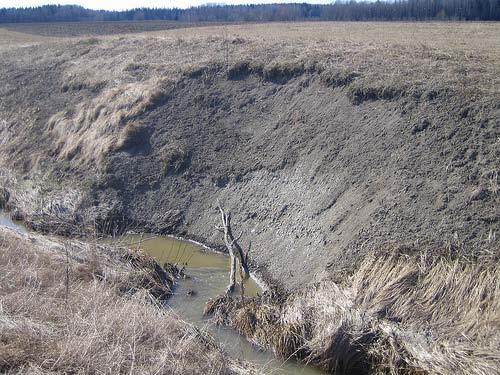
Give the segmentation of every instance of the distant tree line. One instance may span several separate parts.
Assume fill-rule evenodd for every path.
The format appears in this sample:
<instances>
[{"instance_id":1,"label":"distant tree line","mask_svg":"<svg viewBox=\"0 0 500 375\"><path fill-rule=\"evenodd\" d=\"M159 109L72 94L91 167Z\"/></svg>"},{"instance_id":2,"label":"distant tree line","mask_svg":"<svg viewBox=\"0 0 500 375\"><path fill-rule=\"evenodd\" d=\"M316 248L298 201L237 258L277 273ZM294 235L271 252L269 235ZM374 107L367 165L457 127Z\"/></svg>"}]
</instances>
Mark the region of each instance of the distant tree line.
<instances>
[{"instance_id":1,"label":"distant tree line","mask_svg":"<svg viewBox=\"0 0 500 375\"><path fill-rule=\"evenodd\" d=\"M38 7L22 8L0 8L0 23L41 22L98 21L117 21L162 20L185 22L257 22L280 21L315 20L353 21L374 20L388 21L393 20L500 20L500 0L417 0L371 1L340 0L331 4L315 5L305 3L301 4L230 5L210 5L185 9L162 9L140 8L123 11L114 11L92 10L73 5L47 5Z\"/></svg>"}]
</instances>

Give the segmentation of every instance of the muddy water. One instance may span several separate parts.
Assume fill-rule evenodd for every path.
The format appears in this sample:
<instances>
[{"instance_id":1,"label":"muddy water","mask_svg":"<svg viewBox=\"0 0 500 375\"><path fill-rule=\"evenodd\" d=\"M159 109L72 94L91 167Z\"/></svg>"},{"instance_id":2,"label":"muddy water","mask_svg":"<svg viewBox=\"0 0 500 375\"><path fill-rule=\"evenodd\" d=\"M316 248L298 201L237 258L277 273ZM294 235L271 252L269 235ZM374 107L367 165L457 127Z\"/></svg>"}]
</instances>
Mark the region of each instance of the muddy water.
<instances>
[{"instance_id":1,"label":"muddy water","mask_svg":"<svg viewBox=\"0 0 500 375\"><path fill-rule=\"evenodd\" d=\"M224 292L227 286L229 277L229 259L225 255L210 251L195 243L166 236L153 237L134 235L127 235L118 239L106 240L106 242L116 243L133 247L139 247L152 256L161 264L169 262L185 268L185 273L190 277L178 281L174 291L174 295L168 300L168 307L183 319L209 331L232 357L238 359L252 363L262 370L262 373L278 374L314 375L323 374L319 370L290 361L284 362L278 359L271 353L267 351L262 351L248 342L245 338L233 330L226 327L217 327L204 318L202 313L207 300ZM0 212L0 226L6 226L26 233L26 228L19 223L13 222L6 213ZM253 279L249 279L245 284L245 295L254 296L263 291Z\"/></svg>"},{"instance_id":2,"label":"muddy water","mask_svg":"<svg viewBox=\"0 0 500 375\"><path fill-rule=\"evenodd\" d=\"M161 264L169 262L185 268L185 272L190 278L178 281L174 293L168 303L169 307L182 318L200 327L207 328L228 353L234 358L250 362L261 368L263 373L282 374L315 375L323 373L313 368L290 361L284 363L269 352L262 351L251 344L242 336L233 330L226 327L216 327L204 318L202 313L207 300L223 293L228 285L229 277L229 258L225 255L210 251L195 243L164 236L152 238L142 238L136 235L129 235L120 240L131 246L139 246ZM254 296L263 291L253 279L249 279L244 285L245 289L245 295Z\"/></svg>"}]
</instances>

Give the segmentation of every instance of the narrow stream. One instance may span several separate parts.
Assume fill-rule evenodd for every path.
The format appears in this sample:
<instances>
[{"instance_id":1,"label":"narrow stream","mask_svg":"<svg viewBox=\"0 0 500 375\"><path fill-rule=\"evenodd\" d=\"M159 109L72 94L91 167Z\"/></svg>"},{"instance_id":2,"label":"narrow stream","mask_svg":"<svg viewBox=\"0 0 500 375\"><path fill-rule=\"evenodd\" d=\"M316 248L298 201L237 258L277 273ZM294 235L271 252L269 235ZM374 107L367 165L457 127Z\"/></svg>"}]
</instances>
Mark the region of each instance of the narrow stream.
<instances>
[{"instance_id":1,"label":"narrow stream","mask_svg":"<svg viewBox=\"0 0 500 375\"><path fill-rule=\"evenodd\" d=\"M318 375L324 373L314 368L300 364L292 360L284 362L276 358L271 352L260 350L235 331L229 328L216 326L202 316L205 304L208 300L224 292L229 280L229 258L225 255L208 250L195 243L167 236L147 237L142 237L138 235L126 235L112 241L121 245L138 246L154 258L161 264L168 262L176 264L180 267L184 267L188 278L180 280L176 283L174 294L168 301L168 307L181 318L201 328L207 329L216 339L226 352L236 359L249 362L261 369L264 374L275 374ZM26 228L20 223L13 222L7 214L0 211L0 226L7 226L26 233ZM245 283L245 296L254 296L262 290L252 278Z\"/></svg>"}]
</instances>

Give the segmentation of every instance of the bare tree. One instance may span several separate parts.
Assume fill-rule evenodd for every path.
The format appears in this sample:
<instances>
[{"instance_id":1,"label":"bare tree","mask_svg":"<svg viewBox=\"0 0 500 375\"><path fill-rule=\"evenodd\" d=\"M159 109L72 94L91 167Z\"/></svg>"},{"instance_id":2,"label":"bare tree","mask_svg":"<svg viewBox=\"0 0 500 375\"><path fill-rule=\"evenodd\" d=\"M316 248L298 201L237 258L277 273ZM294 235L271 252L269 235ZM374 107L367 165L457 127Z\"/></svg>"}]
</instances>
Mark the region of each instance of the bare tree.
<instances>
[{"instance_id":1,"label":"bare tree","mask_svg":"<svg viewBox=\"0 0 500 375\"><path fill-rule=\"evenodd\" d=\"M224 234L224 239L225 245L228 250L230 257L230 279L229 284L226 290L226 293L231 293L234 291L236 284L236 273L237 263L239 263L240 274L242 279L242 289L244 280L249 279L249 271L247 262L248 252L244 253L238 242L242 234L235 238L232 232L230 218L231 220L230 214L225 212L219 201L218 204L218 208L221 215L222 226L216 226L217 229Z\"/></svg>"}]
</instances>

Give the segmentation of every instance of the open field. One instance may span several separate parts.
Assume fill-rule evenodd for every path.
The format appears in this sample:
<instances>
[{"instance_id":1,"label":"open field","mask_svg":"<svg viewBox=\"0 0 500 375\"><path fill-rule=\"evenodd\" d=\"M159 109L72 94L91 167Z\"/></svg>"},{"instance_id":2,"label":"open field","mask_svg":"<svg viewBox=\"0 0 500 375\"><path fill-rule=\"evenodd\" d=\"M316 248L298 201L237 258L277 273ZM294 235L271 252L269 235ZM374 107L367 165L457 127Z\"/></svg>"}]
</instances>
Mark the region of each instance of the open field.
<instances>
[{"instance_id":1,"label":"open field","mask_svg":"<svg viewBox=\"0 0 500 375\"><path fill-rule=\"evenodd\" d=\"M352 359L349 349L338 358L332 348L345 338L354 349L359 334L368 334L369 351L360 368L387 373L498 374L498 274L500 218L499 178L500 154L500 23L329 23L325 22L208 26L129 34L60 38L0 29L0 150L0 202L31 227L41 231L74 235L89 227L113 233L132 228L146 231L179 234L221 248L221 237L214 224L218 223L217 199L232 213L234 227L244 247L251 241L250 266L280 292L274 304L255 300L257 318L245 333L251 337L260 324L269 324L263 309L281 322L293 321L293 334L264 344L277 350L284 340L293 340L289 347L333 372L333 367ZM240 306L227 307L225 322L237 326ZM325 302L324 311L314 311L315 293ZM346 302L344 308L333 304L336 300ZM285 323L277 331L290 329ZM304 330L297 338L295 328Z\"/></svg>"},{"instance_id":2,"label":"open field","mask_svg":"<svg viewBox=\"0 0 500 375\"><path fill-rule=\"evenodd\" d=\"M396 77L401 74L407 80L411 78L405 75L412 68L428 72L429 78L446 72L452 78L464 78L463 85L470 79L478 77L477 73L486 69L481 79L498 92L498 75L500 55L498 44L498 23L492 22L471 23L435 22L415 23L353 22L321 22L249 24L235 25L186 27L190 24L173 23L153 21L132 23L123 22L34 24L10 24L2 25L1 41L17 39L21 45L28 41L39 42L46 37L55 42L58 37L82 36L87 37L99 37L103 40L112 40L118 38L104 36L114 32L133 34L136 30L145 32L127 36L133 40L145 39L151 44L162 40L166 48L164 53L169 53L168 42L182 40L198 44L206 39L217 39L207 43L208 51L198 50L196 45L187 44L185 56L176 56L167 63L184 65L186 57L191 56L197 63L210 62L220 62L225 59L225 46L220 43L225 36L230 43L230 62L251 56L265 61L280 57L287 60L293 57L315 58L321 62L324 57L337 58L329 63L343 63L354 69L363 68L379 75L383 73ZM462 63L464 71L449 69L449 63ZM146 32L156 28L161 28L163 24L174 30ZM246 39L245 45L235 45L234 38ZM191 53L204 53L205 59Z\"/></svg>"}]
</instances>

